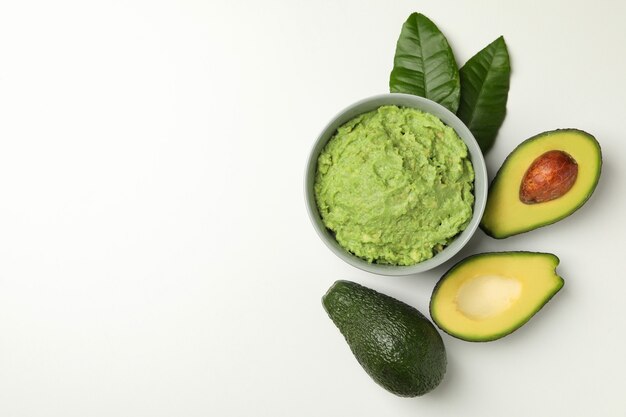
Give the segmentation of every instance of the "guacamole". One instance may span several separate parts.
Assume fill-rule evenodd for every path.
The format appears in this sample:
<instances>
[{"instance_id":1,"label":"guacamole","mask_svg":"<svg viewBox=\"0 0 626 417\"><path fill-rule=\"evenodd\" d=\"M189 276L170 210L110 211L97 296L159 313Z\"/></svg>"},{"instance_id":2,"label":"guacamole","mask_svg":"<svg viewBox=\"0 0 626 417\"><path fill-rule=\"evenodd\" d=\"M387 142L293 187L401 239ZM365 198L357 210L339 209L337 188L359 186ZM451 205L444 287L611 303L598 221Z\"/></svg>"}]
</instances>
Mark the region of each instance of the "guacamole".
<instances>
[{"instance_id":1,"label":"guacamole","mask_svg":"<svg viewBox=\"0 0 626 417\"><path fill-rule=\"evenodd\" d=\"M472 216L474 199L473 192L474 172L466 146L453 129L447 126L437 116L414 109L391 106L385 106L361 115L341 126L327 144L319 156L314 188L317 205L325 226L333 232L338 243L348 251L370 262L398 265L412 265L433 257L467 226Z\"/></svg>"}]
</instances>

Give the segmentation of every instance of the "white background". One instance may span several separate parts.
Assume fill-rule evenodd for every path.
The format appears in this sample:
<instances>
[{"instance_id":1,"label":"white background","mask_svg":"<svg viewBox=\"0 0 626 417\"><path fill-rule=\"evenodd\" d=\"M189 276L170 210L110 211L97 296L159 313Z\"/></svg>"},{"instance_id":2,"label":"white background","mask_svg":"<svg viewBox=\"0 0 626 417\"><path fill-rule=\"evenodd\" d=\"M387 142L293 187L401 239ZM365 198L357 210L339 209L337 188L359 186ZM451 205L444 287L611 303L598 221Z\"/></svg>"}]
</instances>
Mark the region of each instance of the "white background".
<instances>
[{"instance_id":1,"label":"white background","mask_svg":"<svg viewBox=\"0 0 626 417\"><path fill-rule=\"evenodd\" d=\"M0 6L0 417L96 416L486 416L623 416L626 411L624 394L626 289L624 243L626 156L625 2L617 1L328 1L96 1L4 1ZM301 180L307 154L319 130L338 110L364 97L387 91L397 36L406 17L417 10L432 18L447 36L460 64L501 34L508 42L513 68L507 118L487 162L491 178L507 154L521 141L542 131L573 126L596 135L605 153L602 177L593 198L577 213L552 226L497 242L479 231L457 260L471 253L495 250L549 251L559 255L565 287L532 321L512 335L493 343L468 343L443 335L449 358L448 373L439 388L422 398L401 399L381 389L365 374L321 306L320 297L336 279L350 279L397 297L426 313L432 287L450 263L420 276L396 278L374 276L346 265L323 246L307 220Z\"/></svg>"}]
</instances>

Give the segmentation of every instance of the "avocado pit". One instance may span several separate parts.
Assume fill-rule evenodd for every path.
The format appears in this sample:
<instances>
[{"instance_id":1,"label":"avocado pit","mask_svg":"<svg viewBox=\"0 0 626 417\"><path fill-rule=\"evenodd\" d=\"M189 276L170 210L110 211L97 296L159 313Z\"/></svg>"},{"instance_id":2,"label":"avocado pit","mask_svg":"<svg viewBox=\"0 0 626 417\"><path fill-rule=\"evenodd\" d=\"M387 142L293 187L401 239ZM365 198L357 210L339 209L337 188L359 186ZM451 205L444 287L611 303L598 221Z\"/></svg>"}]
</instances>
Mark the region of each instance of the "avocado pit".
<instances>
[{"instance_id":1,"label":"avocado pit","mask_svg":"<svg viewBox=\"0 0 626 417\"><path fill-rule=\"evenodd\" d=\"M536 158L526 172L521 182L519 195L520 201L526 204L535 204L550 201L558 198L566 194L573 186L577 178L578 170L578 164L570 155L565 152L558 150L551 150L543 154Z\"/></svg>"}]
</instances>

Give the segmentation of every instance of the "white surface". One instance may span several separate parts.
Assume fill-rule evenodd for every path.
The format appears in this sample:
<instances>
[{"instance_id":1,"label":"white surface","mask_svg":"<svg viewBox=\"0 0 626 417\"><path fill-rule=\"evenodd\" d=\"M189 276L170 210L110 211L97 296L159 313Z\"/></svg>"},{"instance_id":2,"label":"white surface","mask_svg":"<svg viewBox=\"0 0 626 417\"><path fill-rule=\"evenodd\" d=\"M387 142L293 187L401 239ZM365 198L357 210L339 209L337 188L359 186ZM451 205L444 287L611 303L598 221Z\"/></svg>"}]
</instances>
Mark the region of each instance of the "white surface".
<instances>
[{"instance_id":1,"label":"white surface","mask_svg":"<svg viewBox=\"0 0 626 417\"><path fill-rule=\"evenodd\" d=\"M623 122L626 107L624 2L612 1L355 1L250 2L214 1L91 1L4 1L0 8L0 411L2 417L71 416L460 416L624 415L623 376L626 372L624 245L626 135ZM398 297L425 312L432 287L448 265L418 277L393 278L370 275L342 263L319 241L307 219L302 194L302 176L306 155L318 131L337 110L363 97L386 91L396 40L402 23L413 10L427 14L445 31L460 63L503 33L511 51L513 69L508 116L487 162L491 176L508 153L522 140L543 130L575 126L597 135L605 154L604 172L594 196L578 213L555 225L499 242L479 232L464 254L493 250L530 250L555 252L560 258L565 287L530 323L509 337L487 344L466 343L444 335L449 357L448 375L437 391L418 399L399 399L374 384L359 366L321 306L320 297L335 279L351 279Z\"/></svg>"}]
</instances>

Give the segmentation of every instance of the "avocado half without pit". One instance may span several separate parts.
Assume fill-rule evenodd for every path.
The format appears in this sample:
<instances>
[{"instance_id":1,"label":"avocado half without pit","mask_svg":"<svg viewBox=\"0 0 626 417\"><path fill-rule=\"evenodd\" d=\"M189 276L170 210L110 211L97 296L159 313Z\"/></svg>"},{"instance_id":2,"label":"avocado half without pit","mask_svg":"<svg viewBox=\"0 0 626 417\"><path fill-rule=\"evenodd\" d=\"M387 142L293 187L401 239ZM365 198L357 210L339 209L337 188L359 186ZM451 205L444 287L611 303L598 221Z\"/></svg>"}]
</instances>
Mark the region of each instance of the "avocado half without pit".
<instances>
[{"instance_id":1,"label":"avocado half without pit","mask_svg":"<svg viewBox=\"0 0 626 417\"><path fill-rule=\"evenodd\" d=\"M481 227L487 234L495 238L504 238L551 224L570 215L584 204L594 191L601 173L602 157L600 146L594 137L586 132L574 129L565 129L541 133L523 142L508 156L491 184Z\"/></svg>"},{"instance_id":2,"label":"avocado half without pit","mask_svg":"<svg viewBox=\"0 0 626 417\"><path fill-rule=\"evenodd\" d=\"M434 289L430 304L430 311L433 321L445 332L455 337L469 341L489 341L498 339L511 333L523 325L537 312L562 288L565 281L554 271L560 260L553 254L528 252L498 252L480 254L468 257L449 270L440 280Z\"/></svg>"}]
</instances>

